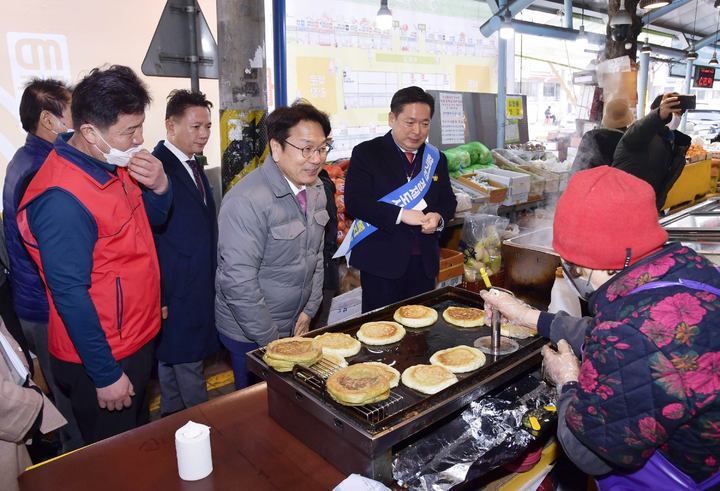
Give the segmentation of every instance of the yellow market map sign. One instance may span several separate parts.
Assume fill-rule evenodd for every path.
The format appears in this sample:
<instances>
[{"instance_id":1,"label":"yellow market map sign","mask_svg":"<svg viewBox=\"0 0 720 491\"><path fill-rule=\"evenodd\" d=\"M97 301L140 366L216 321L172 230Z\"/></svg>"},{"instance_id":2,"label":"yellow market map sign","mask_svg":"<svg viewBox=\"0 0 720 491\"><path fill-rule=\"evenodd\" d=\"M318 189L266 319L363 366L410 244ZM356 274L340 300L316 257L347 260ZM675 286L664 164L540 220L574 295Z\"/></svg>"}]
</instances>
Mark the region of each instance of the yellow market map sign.
<instances>
[{"instance_id":1,"label":"yellow market map sign","mask_svg":"<svg viewBox=\"0 0 720 491\"><path fill-rule=\"evenodd\" d=\"M521 97L508 96L506 99L506 119L523 119L523 110L522 101Z\"/></svg>"}]
</instances>

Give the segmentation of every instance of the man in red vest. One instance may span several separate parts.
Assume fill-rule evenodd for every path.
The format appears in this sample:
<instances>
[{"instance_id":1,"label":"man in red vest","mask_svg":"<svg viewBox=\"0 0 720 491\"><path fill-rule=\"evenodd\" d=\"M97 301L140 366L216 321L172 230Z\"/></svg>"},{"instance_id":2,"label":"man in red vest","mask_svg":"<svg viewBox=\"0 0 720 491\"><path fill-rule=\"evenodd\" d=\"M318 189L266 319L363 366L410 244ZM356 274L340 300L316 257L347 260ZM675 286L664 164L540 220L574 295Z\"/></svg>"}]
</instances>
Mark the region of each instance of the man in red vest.
<instances>
[{"instance_id":1,"label":"man in red vest","mask_svg":"<svg viewBox=\"0 0 720 491\"><path fill-rule=\"evenodd\" d=\"M78 84L71 106L75 131L57 139L47 159L29 185L18 209L18 226L28 251L38 267L47 289L49 305L49 347L52 371L61 390L69 396L85 443L91 443L135 427L148 421L146 389L153 365L153 340L160 328L160 283L158 263L150 224L161 224L166 220L172 199L170 184L159 160L141 148L144 114L151 98L144 84L131 69L123 66L113 66L105 70L95 69Z\"/></svg>"}]
</instances>

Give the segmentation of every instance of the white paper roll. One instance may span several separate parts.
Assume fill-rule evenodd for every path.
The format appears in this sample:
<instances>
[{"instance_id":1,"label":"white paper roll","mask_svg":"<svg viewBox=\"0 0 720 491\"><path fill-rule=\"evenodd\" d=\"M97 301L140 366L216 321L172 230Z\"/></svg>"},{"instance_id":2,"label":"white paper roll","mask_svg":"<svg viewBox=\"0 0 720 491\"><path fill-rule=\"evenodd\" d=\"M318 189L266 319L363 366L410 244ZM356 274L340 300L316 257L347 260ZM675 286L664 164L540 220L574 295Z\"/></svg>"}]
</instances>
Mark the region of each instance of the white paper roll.
<instances>
[{"instance_id":1,"label":"white paper roll","mask_svg":"<svg viewBox=\"0 0 720 491\"><path fill-rule=\"evenodd\" d=\"M179 475L182 480L192 481L202 479L209 475L213 470L210 440L210 427L190 421L177 430L175 434L176 449Z\"/></svg>"}]
</instances>

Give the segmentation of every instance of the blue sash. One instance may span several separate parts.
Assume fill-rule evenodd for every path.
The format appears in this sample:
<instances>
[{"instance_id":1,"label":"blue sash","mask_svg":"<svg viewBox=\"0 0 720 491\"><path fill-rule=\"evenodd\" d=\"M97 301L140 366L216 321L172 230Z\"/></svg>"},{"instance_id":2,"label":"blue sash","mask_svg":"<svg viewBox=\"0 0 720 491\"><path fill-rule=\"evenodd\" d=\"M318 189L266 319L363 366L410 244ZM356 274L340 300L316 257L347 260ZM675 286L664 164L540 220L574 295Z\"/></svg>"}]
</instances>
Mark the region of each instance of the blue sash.
<instances>
[{"instance_id":1,"label":"blue sash","mask_svg":"<svg viewBox=\"0 0 720 491\"><path fill-rule=\"evenodd\" d=\"M438 149L426 142L422 160L422 167L417 176L404 185L389 193L378 201L392 204L405 209L411 209L423 199L427 192L440 159L440 154ZM333 258L345 256L349 259L351 249L378 229L371 224L361 220L355 219L346 236Z\"/></svg>"}]
</instances>

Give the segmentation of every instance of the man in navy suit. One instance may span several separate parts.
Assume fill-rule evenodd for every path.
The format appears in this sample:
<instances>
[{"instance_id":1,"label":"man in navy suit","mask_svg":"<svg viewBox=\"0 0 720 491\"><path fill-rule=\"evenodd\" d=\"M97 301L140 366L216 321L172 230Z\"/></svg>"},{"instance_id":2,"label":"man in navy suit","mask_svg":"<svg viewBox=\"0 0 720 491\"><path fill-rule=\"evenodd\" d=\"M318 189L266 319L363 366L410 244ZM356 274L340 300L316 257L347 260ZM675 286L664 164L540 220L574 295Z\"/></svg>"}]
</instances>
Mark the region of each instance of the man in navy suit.
<instances>
[{"instance_id":1,"label":"man in navy suit","mask_svg":"<svg viewBox=\"0 0 720 491\"><path fill-rule=\"evenodd\" d=\"M209 182L195 156L201 154L209 138L211 125L210 112L212 105L202 93L176 89L168 98L166 113L167 140L158 142L153 153L162 163L174 190L172 207L167 221L163 226L153 229L161 271L162 327L157 348L158 370L161 392L160 414L167 415L208 400L203 369L203 359L218 350L219 345L215 328L214 310L217 237L216 209Z\"/></svg>"},{"instance_id":2,"label":"man in navy suit","mask_svg":"<svg viewBox=\"0 0 720 491\"><path fill-rule=\"evenodd\" d=\"M413 86L399 90L392 98L388 120L391 130L385 135L360 144L354 148L345 184L345 203L348 214L375 226L377 230L353 247L349 264L361 270L362 310L366 312L433 289L439 269L439 233L453 216L457 204L450 183L446 158L442 153L423 200L412 209L378 201L389 193L408 183L418 175L423 165L423 155L434 109L434 98L420 87Z\"/></svg>"}]
</instances>

